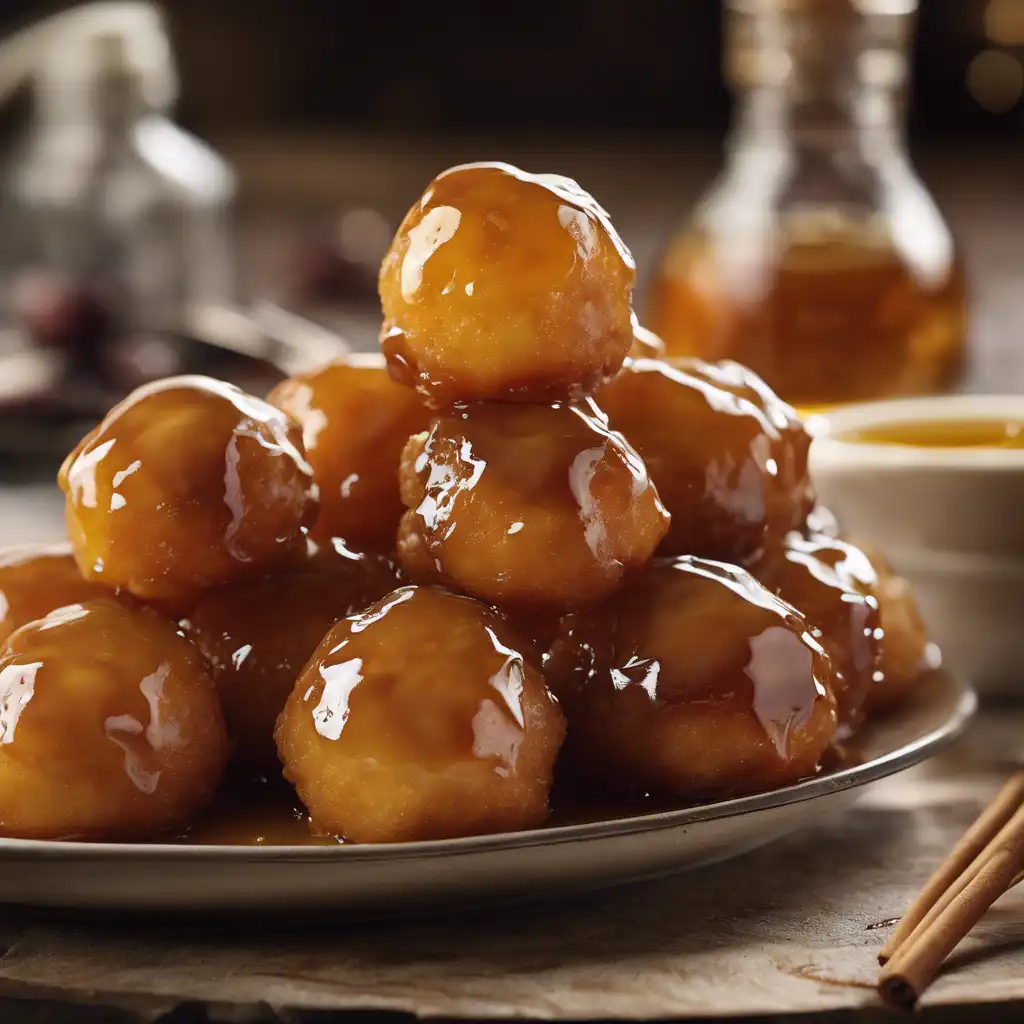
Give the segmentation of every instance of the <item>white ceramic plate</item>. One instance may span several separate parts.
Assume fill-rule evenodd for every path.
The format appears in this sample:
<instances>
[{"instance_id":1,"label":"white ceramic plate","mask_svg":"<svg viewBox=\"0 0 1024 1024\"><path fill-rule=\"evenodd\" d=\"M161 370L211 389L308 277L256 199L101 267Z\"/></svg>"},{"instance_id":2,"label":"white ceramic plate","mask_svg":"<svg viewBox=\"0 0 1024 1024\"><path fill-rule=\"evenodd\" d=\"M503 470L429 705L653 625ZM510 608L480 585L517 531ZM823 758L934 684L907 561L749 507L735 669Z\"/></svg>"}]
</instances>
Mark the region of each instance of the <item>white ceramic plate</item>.
<instances>
[{"instance_id":1,"label":"white ceramic plate","mask_svg":"<svg viewBox=\"0 0 1024 1024\"><path fill-rule=\"evenodd\" d=\"M257 911L343 909L350 912L395 914L431 905L478 904L582 891L672 873L733 857L769 842L849 803L864 785L925 760L962 731L976 707L973 691L940 670L929 676L910 702L867 727L858 739L862 762L771 792L685 808L500 835L408 844L347 846L220 846L54 842L0 839L0 903L128 910Z\"/></svg>"}]
</instances>

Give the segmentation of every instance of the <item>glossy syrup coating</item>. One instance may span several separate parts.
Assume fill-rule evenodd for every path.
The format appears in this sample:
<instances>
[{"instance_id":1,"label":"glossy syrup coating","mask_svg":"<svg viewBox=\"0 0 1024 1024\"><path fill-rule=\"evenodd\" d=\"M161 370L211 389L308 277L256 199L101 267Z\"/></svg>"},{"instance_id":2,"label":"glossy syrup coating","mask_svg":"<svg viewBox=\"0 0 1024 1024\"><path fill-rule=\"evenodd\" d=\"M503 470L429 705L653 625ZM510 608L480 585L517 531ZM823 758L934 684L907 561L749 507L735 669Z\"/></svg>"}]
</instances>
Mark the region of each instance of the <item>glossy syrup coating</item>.
<instances>
[{"instance_id":1,"label":"glossy syrup coating","mask_svg":"<svg viewBox=\"0 0 1024 1024\"><path fill-rule=\"evenodd\" d=\"M817 536L829 538L839 538L841 534L837 517L826 507L817 503L809 512L802 532L806 537ZM862 546L858 545L873 564L873 557Z\"/></svg>"},{"instance_id":2,"label":"glossy syrup coating","mask_svg":"<svg viewBox=\"0 0 1024 1024\"><path fill-rule=\"evenodd\" d=\"M682 557L653 563L600 608L565 615L557 641L546 659L545 674L567 713L572 761L580 771L608 788L685 797L731 794L768 789L814 774L836 730L835 672L805 619L737 567Z\"/></svg>"},{"instance_id":3,"label":"glossy syrup coating","mask_svg":"<svg viewBox=\"0 0 1024 1024\"><path fill-rule=\"evenodd\" d=\"M630 359L661 359L665 357L667 349L663 340L655 333L640 324L634 314L633 321L633 341L628 354Z\"/></svg>"},{"instance_id":4,"label":"glossy syrup coating","mask_svg":"<svg viewBox=\"0 0 1024 1024\"><path fill-rule=\"evenodd\" d=\"M199 376L169 378L141 388L119 403L65 460L58 479L66 498L66 521L77 561L85 577L182 612L201 590L304 554L306 542L304 531L315 519L317 503L312 471L304 459L300 428L280 411L226 383Z\"/></svg>"},{"instance_id":5,"label":"glossy syrup coating","mask_svg":"<svg viewBox=\"0 0 1024 1024\"><path fill-rule=\"evenodd\" d=\"M772 538L781 539L788 530L802 524L814 502L807 467L810 439L793 410L774 395L760 379L736 363L707 364L694 360L662 361L643 359L629 361L620 374L600 391L596 399L612 424L641 454L673 523L659 550L664 555L691 554L735 563L755 557Z\"/></svg>"},{"instance_id":6,"label":"glossy syrup coating","mask_svg":"<svg viewBox=\"0 0 1024 1024\"><path fill-rule=\"evenodd\" d=\"M312 532L315 537L344 537L356 547L392 550L403 506L399 496L398 463L409 436L427 428L430 417L417 394L393 382L384 367L357 356L347 356L320 369L282 382L271 393L268 400L301 424L305 453L319 487L320 510Z\"/></svg>"},{"instance_id":7,"label":"glossy syrup coating","mask_svg":"<svg viewBox=\"0 0 1024 1024\"><path fill-rule=\"evenodd\" d=\"M457 408L435 419L429 434L412 438L402 461L402 493L408 508L397 541L400 560L412 580L442 580L469 594L504 606L571 605L599 600L616 588L627 570L644 565L666 531L669 519L638 455L612 430L591 400L578 404L524 405L485 403Z\"/></svg>"},{"instance_id":8,"label":"glossy syrup coating","mask_svg":"<svg viewBox=\"0 0 1024 1024\"><path fill-rule=\"evenodd\" d=\"M227 759L228 744L214 686L198 651L182 636L173 623L151 609L127 607L108 597L62 608L15 631L0 650L0 835L45 839L146 839L182 829L213 797Z\"/></svg>"},{"instance_id":9,"label":"glossy syrup coating","mask_svg":"<svg viewBox=\"0 0 1024 1024\"><path fill-rule=\"evenodd\" d=\"M42 618L57 608L107 594L107 589L84 580L67 543L28 544L0 550L0 643L16 629L32 621Z\"/></svg>"},{"instance_id":10,"label":"glossy syrup coating","mask_svg":"<svg viewBox=\"0 0 1024 1024\"><path fill-rule=\"evenodd\" d=\"M878 600L882 633L882 649L877 680L868 690L866 704L869 713L884 710L904 700L921 680L929 661L928 635L913 591L907 579L881 569L875 593Z\"/></svg>"},{"instance_id":11,"label":"glossy syrup coating","mask_svg":"<svg viewBox=\"0 0 1024 1024\"><path fill-rule=\"evenodd\" d=\"M879 609L875 595L878 579L869 559L858 547L840 540L818 535L805 536L795 531L787 535L783 543L772 547L751 571L764 586L800 611L815 628L815 636L828 652L836 671L835 692L840 723L854 726L862 719L867 692L874 685L881 652L881 636Z\"/></svg>"},{"instance_id":12,"label":"glossy syrup coating","mask_svg":"<svg viewBox=\"0 0 1024 1024\"><path fill-rule=\"evenodd\" d=\"M276 737L280 761L319 830L359 842L389 842L434 839L522 829L539 825L547 816L553 767L564 737L564 719L535 665L524 653L524 643L502 616L476 601L429 588L402 587L362 613L339 622L324 639L296 685L277 724Z\"/></svg>"},{"instance_id":13,"label":"glossy syrup coating","mask_svg":"<svg viewBox=\"0 0 1024 1024\"><path fill-rule=\"evenodd\" d=\"M394 379L418 388L430 405L440 408L457 401L496 400L534 402L574 398L587 393L618 370L633 341L631 294L635 279L634 261L601 207L575 181L556 175L532 175L504 163L482 163L453 167L437 177L406 216L382 264L379 287L385 318L380 341Z\"/></svg>"},{"instance_id":14,"label":"glossy syrup coating","mask_svg":"<svg viewBox=\"0 0 1024 1024\"><path fill-rule=\"evenodd\" d=\"M882 631L881 652L876 678L866 694L865 708L870 713L882 711L900 702L918 685L932 660L927 630L910 583L898 574L883 552L871 543L856 537L856 546L869 560L876 575L874 594L879 606L880 627Z\"/></svg>"},{"instance_id":15,"label":"glossy syrup coating","mask_svg":"<svg viewBox=\"0 0 1024 1024\"><path fill-rule=\"evenodd\" d=\"M300 568L240 581L204 592L182 627L203 654L218 689L222 709L238 762L254 768L277 767L273 734L275 722L300 673L326 633L338 620L363 609L392 590L397 582L393 568L380 556L350 552L340 543L315 550Z\"/></svg>"}]
</instances>

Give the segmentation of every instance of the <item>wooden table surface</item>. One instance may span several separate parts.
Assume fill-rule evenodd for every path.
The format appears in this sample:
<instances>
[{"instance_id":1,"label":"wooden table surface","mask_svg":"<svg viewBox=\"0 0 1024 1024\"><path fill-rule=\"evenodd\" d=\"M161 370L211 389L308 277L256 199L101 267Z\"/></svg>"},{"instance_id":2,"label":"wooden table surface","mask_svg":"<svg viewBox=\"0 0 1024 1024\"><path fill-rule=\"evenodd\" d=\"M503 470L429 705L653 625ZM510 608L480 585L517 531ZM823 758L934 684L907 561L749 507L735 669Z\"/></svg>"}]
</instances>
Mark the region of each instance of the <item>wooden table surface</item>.
<instances>
[{"instance_id":1,"label":"wooden table surface","mask_svg":"<svg viewBox=\"0 0 1024 1024\"><path fill-rule=\"evenodd\" d=\"M956 750L923 768L880 785L846 816L727 865L539 914L476 922L481 936L450 923L358 931L339 924L311 932L296 921L255 933L225 924L189 926L77 919L12 910L0 920L0 1017L5 1020L206 1020L323 1019L317 1010L336 1003L447 1016L453 1005L447 984L478 985L481 1014L552 1016L564 1009L545 999L562 970L583 965L592 990L576 1003L576 1016L635 1016L629 988L602 988L603 964L634 965L635 984L653 996L658 1015L680 1019L696 1013L702 977L718 977L726 996L731 986L712 970L717 957L748 964L721 1008L736 1020L767 1012L773 1020L883 1020L868 986L874 975L872 955L886 933L876 925L898 915L913 892L996 787L1024 744L1024 710L986 712ZM495 156L576 175L602 199L637 256L643 282L665 232L711 178L716 156L707 152L664 152L637 144L601 149L569 145L441 143L415 152L351 140L224 140L241 173L250 281L267 274L268 238L281 224L269 211L300 198L305 206L371 205L398 217L433 172L457 160ZM1024 390L1024 157L1017 151L923 155L921 165L965 249L972 288L971 354L967 388L993 391ZM1024 894L1013 893L996 908L926 999L923 1020L1024 1021ZM0 486L0 535L5 543L58 536L61 531L60 504L53 486ZM307 951L309 970L299 985L282 986L274 950L281 944ZM376 325L373 310L352 312L346 324L360 348L371 346ZM784 973L786 985L767 985L759 1004L749 978ZM494 983L504 959L515 964L516 976ZM359 986L373 984L375 998L359 1001ZM804 938L787 949L785 935Z\"/></svg>"}]
</instances>

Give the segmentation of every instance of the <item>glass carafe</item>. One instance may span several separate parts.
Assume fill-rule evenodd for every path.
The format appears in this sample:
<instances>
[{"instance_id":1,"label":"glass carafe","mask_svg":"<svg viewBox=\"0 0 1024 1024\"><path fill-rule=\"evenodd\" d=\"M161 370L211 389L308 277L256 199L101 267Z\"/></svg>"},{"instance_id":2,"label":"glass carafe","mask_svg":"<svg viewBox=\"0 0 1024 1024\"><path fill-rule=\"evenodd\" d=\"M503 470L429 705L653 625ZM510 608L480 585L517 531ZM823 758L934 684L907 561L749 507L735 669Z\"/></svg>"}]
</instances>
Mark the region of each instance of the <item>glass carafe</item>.
<instances>
[{"instance_id":1,"label":"glass carafe","mask_svg":"<svg viewBox=\"0 0 1024 1024\"><path fill-rule=\"evenodd\" d=\"M738 101L725 170L698 205L689 224L670 241L652 288L647 324L663 336L671 354L739 360L763 375L787 400L804 408L882 397L933 392L951 388L959 378L966 329L963 273L947 225L909 161L904 137L904 93L914 0L732 0L727 4L726 71Z\"/></svg>"},{"instance_id":2,"label":"glass carafe","mask_svg":"<svg viewBox=\"0 0 1024 1024\"><path fill-rule=\"evenodd\" d=\"M0 323L15 323L24 316L24 305L33 306L39 278L48 289L109 307L121 330L143 332L184 331L196 309L226 303L234 297L233 263L227 219L234 186L231 170L216 153L176 125L168 115L177 91L173 62L159 9L139 0L82 5L25 30L0 46L0 92L26 78L34 83L33 115L23 140L9 155L0 180Z\"/></svg>"}]
</instances>

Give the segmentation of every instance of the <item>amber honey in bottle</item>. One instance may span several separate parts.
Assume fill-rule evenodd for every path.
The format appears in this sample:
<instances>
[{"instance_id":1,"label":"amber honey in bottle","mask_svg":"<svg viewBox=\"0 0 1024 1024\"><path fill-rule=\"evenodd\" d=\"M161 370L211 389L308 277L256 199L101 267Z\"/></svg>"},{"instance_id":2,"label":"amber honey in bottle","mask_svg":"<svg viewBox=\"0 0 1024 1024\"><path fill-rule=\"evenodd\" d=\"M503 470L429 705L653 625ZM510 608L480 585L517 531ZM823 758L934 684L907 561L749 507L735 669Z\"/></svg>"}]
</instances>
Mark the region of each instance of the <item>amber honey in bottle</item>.
<instances>
[{"instance_id":1,"label":"amber honey in bottle","mask_svg":"<svg viewBox=\"0 0 1024 1024\"><path fill-rule=\"evenodd\" d=\"M725 170L698 205L688 226L669 242L653 284L647 323L666 340L670 354L739 360L761 374L789 401L804 408L896 395L921 394L951 389L959 379L964 344L965 306L963 275L950 232L907 157L903 129L903 99L914 4L911 0L730 0L727 6L727 75L739 99Z\"/></svg>"}]
</instances>

